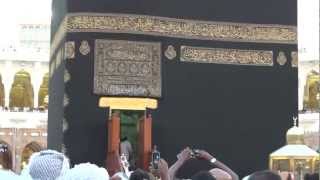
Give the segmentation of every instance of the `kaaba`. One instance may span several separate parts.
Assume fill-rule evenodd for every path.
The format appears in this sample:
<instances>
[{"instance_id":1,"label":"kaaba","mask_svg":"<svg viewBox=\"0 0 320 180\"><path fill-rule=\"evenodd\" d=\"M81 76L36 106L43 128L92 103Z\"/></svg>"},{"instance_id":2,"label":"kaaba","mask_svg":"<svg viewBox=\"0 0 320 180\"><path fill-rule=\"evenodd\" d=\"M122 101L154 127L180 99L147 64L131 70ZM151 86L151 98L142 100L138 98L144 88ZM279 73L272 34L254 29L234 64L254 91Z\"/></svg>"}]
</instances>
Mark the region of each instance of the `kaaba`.
<instances>
[{"instance_id":1,"label":"kaaba","mask_svg":"<svg viewBox=\"0 0 320 180\"><path fill-rule=\"evenodd\" d=\"M136 147L144 149L142 153L150 153L151 146L157 145L162 157L170 164L176 162L176 155L185 147L204 149L229 166L242 177L254 171L268 168L268 157L270 153L285 144L285 133L292 125L292 117L297 115L298 103L297 46L297 2L290 0L161 0L75 0L61 1L55 0L52 4L50 75L48 135L48 148L65 152L73 164L89 162L105 167L110 153L115 147L120 136L126 133L137 136ZM200 169L210 168L205 162L192 160L181 169L179 176L188 177ZM130 121L131 115L142 114L143 126ZM127 106L126 111L121 110L121 105ZM144 105L145 109L141 109L137 102Z\"/></svg>"}]
</instances>

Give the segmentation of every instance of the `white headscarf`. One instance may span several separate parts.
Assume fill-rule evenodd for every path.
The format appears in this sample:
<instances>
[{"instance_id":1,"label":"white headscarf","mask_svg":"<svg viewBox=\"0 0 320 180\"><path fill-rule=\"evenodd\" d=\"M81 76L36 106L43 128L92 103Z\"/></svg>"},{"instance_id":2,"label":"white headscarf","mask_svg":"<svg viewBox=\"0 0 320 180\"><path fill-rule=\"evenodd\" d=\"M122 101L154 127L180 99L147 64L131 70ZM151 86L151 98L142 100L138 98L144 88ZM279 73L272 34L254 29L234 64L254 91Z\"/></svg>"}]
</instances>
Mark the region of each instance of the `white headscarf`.
<instances>
[{"instance_id":1,"label":"white headscarf","mask_svg":"<svg viewBox=\"0 0 320 180\"><path fill-rule=\"evenodd\" d=\"M77 165L73 168L67 171L67 173L58 180L109 180L109 175L106 169L98 167L97 165L89 163L83 163L78 165Z\"/></svg>"},{"instance_id":2,"label":"white headscarf","mask_svg":"<svg viewBox=\"0 0 320 180\"><path fill-rule=\"evenodd\" d=\"M35 180L54 180L59 177L64 175L69 168L70 168L69 159L63 154L53 150L46 150L32 154L30 158L29 163L23 171L22 170L21 176L26 178L30 178L30 177Z\"/></svg>"},{"instance_id":3,"label":"white headscarf","mask_svg":"<svg viewBox=\"0 0 320 180\"><path fill-rule=\"evenodd\" d=\"M9 170L0 170L0 179L3 180L33 180L30 178L25 177L27 178L25 178L20 176Z\"/></svg>"}]
</instances>

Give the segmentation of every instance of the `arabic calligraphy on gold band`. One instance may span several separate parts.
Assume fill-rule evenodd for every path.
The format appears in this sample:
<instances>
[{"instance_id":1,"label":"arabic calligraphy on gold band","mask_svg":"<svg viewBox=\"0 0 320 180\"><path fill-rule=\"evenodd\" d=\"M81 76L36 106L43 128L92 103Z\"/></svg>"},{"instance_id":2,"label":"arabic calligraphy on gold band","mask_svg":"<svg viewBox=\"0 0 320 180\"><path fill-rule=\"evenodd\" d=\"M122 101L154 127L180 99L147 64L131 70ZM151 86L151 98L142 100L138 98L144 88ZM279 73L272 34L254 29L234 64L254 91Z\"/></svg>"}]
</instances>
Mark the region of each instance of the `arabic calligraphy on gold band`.
<instances>
[{"instance_id":1,"label":"arabic calligraphy on gold band","mask_svg":"<svg viewBox=\"0 0 320 180\"><path fill-rule=\"evenodd\" d=\"M62 40L65 33L72 32L91 32L114 33L118 33L139 34L157 36L191 39L224 41L239 42L274 43L281 44L297 44L297 30L296 26L292 26L268 24L254 24L238 23L218 22L208 21L190 20L152 16L143 15L121 14L99 13L69 13L61 24L51 44L51 49L55 50Z\"/></svg>"},{"instance_id":2,"label":"arabic calligraphy on gold band","mask_svg":"<svg viewBox=\"0 0 320 180\"><path fill-rule=\"evenodd\" d=\"M185 46L181 46L181 61L189 62L202 63L208 63L225 64L248 65L262 65L273 66L273 51L253 50L230 49L218 48L207 48L199 47Z\"/></svg>"}]
</instances>

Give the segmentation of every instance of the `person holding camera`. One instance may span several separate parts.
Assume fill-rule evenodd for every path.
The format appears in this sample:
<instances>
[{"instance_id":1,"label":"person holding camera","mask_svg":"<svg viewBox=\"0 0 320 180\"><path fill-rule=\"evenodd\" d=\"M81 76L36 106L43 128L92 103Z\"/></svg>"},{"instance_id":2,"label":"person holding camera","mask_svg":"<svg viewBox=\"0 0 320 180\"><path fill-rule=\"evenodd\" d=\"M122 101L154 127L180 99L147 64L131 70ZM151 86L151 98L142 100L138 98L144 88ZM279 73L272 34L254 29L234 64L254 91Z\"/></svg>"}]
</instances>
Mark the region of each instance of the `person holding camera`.
<instances>
[{"instance_id":1,"label":"person holding camera","mask_svg":"<svg viewBox=\"0 0 320 180\"><path fill-rule=\"evenodd\" d=\"M177 155L178 160L170 167L169 172L169 176L170 180L178 179L176 177L176 175L177 171L182 167L184 163L192 158L194 158L201 159L209 161L212 165L216 167L216 168L209 171L209 172L213 178L218 180L222 179L239 180L239 178L237 174L224 164L216 159L212 155L207 152L203 150L193 150L188 147L187 146L182 152Z\"/></svg>"},{"instance_id":2,"label":"person holding camera","mask_svg":"<svg viewBox=\"0 0 320 180\"><path fill-rule=\"evenodd\" d=\"M152 174L156 177L160 178L162 180L169 180L168 171L168 164L162 157L161 159L160 152L158 150L156 144L153 148L152 154L151 157L151 161L149 169L151 173Z\"/></svg>"}]
</instances>

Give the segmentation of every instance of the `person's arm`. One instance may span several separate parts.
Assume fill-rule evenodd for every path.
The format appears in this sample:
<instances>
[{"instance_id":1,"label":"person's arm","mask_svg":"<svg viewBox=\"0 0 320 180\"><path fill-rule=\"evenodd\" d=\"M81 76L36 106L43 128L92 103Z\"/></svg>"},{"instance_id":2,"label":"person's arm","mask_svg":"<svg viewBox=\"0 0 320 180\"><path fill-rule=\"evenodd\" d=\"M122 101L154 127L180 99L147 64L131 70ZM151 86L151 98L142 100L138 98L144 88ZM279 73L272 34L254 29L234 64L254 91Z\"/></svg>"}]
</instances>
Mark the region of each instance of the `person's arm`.
<instances>
[{"instance_id":1,"label":"person's arm","mask_svg":"<svg viewBox=\"0 0 320 180\"><path fill-rule=\"evenodd\" d=\"M168 170L168 166L167 162L163 159L161 158L158 164L158 168L156 169L154 169L154 167L152 165L150 166L149 167L150 174L155 177L159 177L162 180L169 180ZM151 179L153 179L152 177Z\"/></svg>"},{"instance_id":2,"label":"person's arm","mask_svg":"<svg viewBox=\"0 0 320 180\"><path fill-rule=\"evenodd\" d=\"M191 150L189 148L185 148L182 152L177 155L178 160L169 168L169 173L168 171L169 176L169 180L174 180L176 176L177 171L178 171L185 162L191 158Z\"/></svg>"},{"instance_id":3,"label":"person's arm","mask_svg":"<svg viewBox=\"0 0 320 180\"><path fill-rule=\"evenodd\" d=\"M232 178L232 180L239 180L239 176L232 170L227 166L213 157L212 155L207 152L203 150L200 150L199 153L199 157L209 161L216 160L213 163L216 167L221 169L227 172Z\"/></svg>"},{"instance_id":4,"label":"person's arm","mask_svg":"<svg viewBox=\"0 0 320 180\"><path fill-rule=\"evenodd\" d=\"M169 177L168 169L168 165L166 161L164 159L160 159L159 166L159 173L161 180L170 180Z\"/></svg>"},{"instance_id":5,"label":"person's arm","mask_svg":"<svg viewBox=\"0 0 320 180\"><path fill-rule=\"evenodd\" d=\"M176 178L176 174L177 172L181 167L184 163L184 162L177 160L179 161L177 161L169 168L169 172L168 175L169 173L169 178L170 180L174 180Z\"/></svg>"}]
</instances>

